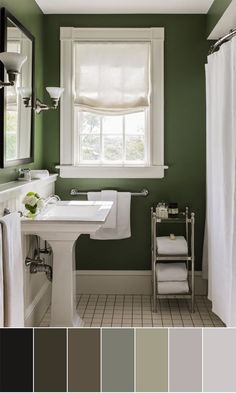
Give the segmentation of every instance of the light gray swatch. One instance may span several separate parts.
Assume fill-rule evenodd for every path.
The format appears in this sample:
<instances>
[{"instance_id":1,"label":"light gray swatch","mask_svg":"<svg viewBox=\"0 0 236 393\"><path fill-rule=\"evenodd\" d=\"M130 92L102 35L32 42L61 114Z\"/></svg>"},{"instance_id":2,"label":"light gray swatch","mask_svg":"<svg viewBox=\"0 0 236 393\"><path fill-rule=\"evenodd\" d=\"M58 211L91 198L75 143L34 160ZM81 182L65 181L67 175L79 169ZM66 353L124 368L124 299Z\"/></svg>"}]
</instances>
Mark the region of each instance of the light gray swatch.
<instances>
[{"instance_id":1,"label":"light gray swatch","mask_svg":"<svg viewBox=\"0 0 236 393\"><path fill-rule=\"evenodd\" d=\"M204 329L203 334L203 384L203 392L236 392L236 329L218 329Z\"/></svg>"},{"instance_id":2,"label":"light gray swatch","mask_svg":"<svg viewBox=\"0 0 236 393\"><path fill-rule=\"evenodd\" d=\"M151 329L137 329L136 332L136 391L145 392L168 392L168 329L157 329L153 328Z\"/></svg>"},{"instance_id":3,"label":"light gray swatch","mask_svg":"<svg viewBox=\"0 0 236 393\"><path fill-rule=\"evenodd\" d=\"M102 332L102 392L130 392L134 391L134 333L133 329L125 329L103 329Z\"/></svg>"},{"instance_id":4,"label":"light gray swatch","mask_svg":"<svg viewBox=\"0 0 236 393\"><path fill-rule=\"evenodd\" d=\"M169 358L170 356L169 365L169 392L198 392L202 391L202 329L188 329L184 328L180 329L169 329Z\"/></svg>"},{"instance_id":5,"label":"light gray swatch","mask_svg":"<svg viewBox=\"0 0 236 393\"><path fill-rule=\"evenodd\" d=\"M169 392L202 392L202 329L169 329L169 354L170 358L169 365Z\"/></svg>"}]
</instances>

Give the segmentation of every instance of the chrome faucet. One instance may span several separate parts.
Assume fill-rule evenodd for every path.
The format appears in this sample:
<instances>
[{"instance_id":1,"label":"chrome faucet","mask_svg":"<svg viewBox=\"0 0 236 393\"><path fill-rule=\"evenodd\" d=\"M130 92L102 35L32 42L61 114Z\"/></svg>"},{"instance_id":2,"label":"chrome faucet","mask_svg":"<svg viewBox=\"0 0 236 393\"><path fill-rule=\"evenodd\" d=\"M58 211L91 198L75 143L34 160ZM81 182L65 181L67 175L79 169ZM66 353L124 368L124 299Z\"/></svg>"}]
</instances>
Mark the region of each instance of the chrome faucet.
<instances>
[{"instance_id":1,"label":"chrome faucet","mask_svg":"<svg viewBox=\"0 0 236 393\"><path fill-rule=\"evenodd\" d=\"M45 199L44 203L44 207L45 207L49 204L51 204L59 202L61 200L59 196L57 195L53 195L55 194L51 195L47 198Z\"/></svg>"}]
</instances>

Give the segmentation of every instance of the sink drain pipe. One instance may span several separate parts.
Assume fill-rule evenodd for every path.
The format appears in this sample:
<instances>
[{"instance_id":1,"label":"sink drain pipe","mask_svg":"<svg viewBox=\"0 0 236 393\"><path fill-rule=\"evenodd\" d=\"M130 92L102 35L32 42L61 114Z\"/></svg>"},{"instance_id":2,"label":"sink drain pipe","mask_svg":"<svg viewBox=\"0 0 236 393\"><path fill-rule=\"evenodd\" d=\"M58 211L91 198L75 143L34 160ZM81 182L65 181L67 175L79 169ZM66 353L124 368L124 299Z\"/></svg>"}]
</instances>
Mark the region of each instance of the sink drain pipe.
<instances>
[{"instance_id":1,"label":"sink drain pipe","mask_svg":"<svg viewBox=\"0 0 236 393\"><path fill-rule=\"evenodd\" d=\"M51 249L48 247L46 241L44 249L40 249L40 240L38 236L34 235L31 237L33 238L35 243L35 247L31 246L28 255L25 260L25 266L29 267L30 273L32 274L41 273L45 273L47 278L51 283L53 274L52 267L48 264L46 264L44 259L40 258L40 253L51 255ZM31 255L33 250L33 256L29 255L30 253Z\"/></svg>"}]
</instances>

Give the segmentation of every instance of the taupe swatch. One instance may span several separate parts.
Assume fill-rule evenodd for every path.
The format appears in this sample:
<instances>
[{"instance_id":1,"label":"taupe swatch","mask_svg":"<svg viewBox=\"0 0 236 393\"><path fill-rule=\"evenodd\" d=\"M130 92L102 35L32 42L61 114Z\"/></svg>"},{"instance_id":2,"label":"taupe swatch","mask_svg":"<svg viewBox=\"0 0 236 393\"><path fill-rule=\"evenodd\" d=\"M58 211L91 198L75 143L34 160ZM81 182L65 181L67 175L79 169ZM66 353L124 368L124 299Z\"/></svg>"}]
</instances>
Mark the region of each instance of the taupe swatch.
<instances>
[{"instance_id":1,"label":"taupe swatch","mask_svg":"<svg viewBox=\"0 0 236 393\"><path fill-rule=\"evenodd\" d=\"M137 329L136 332L136 391L148 392L164 392L168 391L168 329L157 329L153 328L151 329Z\"/></svg>"},{"instance_id":2,"label":"taupe swatch","mask_svg":"<svg viewBox=\"0 0 236 393\"><path fill-rule=\"evenodd\" d=\"M223 329L203 329L203 360L204 364L203 377L203 392L236 392L236 329Z\"/></svg>"},{"instance_id":3,"label":"taupe swatch","mask_svg":"<svg viewBox=\"0 0 236 393\"><path fill-rule=\"evenodd\" d=\"M169 365L169 391L174 392L198 392L202 391L202 329L188 329L184 328L180 329L169 329L169 354L170 358Z\"/></svg>"},{"instance_id":4,"label":"taupe swatch","mask_svg":"<svg viewBox=\"0 0 236 393\"><path fill-rule=\"evenodd\" d=\"M66 352L66 329L57 329L50 328L46 329L35 329L34 332L34 391L41 392L63 392L67 391L66 367L67 365L66 358L67 360Z\"/></svg>"},{"instance_id":5,"label":"taupe swatch","mask_svg":"<svg viewBox=\"0 0 236 393\"><path fill-rule=\"evenodd\" d=\"M107 392L130 392L134 391L134 333L133 329L103 329L102 332L102 391Z\"/></svg>"},{"instance_id":6,"label":"taupe swatch","mask_svg":"<svg viewBox=\"0 0 236 393\"><path fill-rule=\"evenodd\" d=\"M89 329L81 328L79 329L69 329L68 332L68 390L71 392L96 392L100 391L100 329Z\"/></svg>"}]
</instances>

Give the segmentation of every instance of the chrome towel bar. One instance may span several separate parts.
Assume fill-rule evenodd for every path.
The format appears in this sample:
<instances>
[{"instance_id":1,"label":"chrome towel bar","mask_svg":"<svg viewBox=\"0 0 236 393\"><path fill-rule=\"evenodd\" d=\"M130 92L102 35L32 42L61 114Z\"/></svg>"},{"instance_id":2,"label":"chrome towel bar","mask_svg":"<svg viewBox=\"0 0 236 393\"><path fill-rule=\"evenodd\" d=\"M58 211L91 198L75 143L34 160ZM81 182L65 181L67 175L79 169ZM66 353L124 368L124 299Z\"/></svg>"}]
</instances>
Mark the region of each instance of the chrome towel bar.
<instances>
[{"instance_id":1,"label":"chrome towel bar","mask_svg":"<svg viewBox=\"0 0 236 393\"><path fill-rule=\"evenodd\" d=\"M11 214L13 212L8 208L4 208L3 215L4 216ZM20 211L18 211L16 212L20 214L20 217L24 216L22 215L24 214Z\"/></svg>"},{"instance_id":2,"label":"chrome towel bar","mask_svg":"<svg viewBox=\"0 0 236 393\"><path fill-rule=\"evenodd\" d=\"M87 195L89 191L81 191L77 189L71 189L70 194L72 196L87 196ZM131 196L136 196L147 197L149 193L150 192L146 189L142 189L144 190L141 190L141 192L131 192ZM90 191L93 192L101 192L99 191Z\"/></svg>"}]
</instances>

